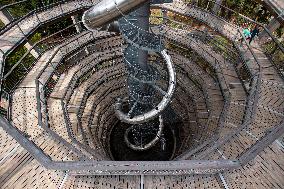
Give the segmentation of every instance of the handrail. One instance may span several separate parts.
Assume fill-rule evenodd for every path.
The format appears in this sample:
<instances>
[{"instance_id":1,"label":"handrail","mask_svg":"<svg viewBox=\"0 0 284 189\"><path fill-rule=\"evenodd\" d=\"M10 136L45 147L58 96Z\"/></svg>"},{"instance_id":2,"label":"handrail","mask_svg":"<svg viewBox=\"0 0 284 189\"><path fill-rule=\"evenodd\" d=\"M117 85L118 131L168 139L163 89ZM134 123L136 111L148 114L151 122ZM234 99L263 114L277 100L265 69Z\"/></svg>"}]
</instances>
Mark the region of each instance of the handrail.
<instances>
[{"instance_id":1,"label":"handrail","mask_svg":"<svg viewBox=\"0 0 284 189\"><path fill-rule=\"evenodd\" d=\"M105 84L105 82L112 80L114 79L108 79L107 76L112 75L110 76L115 76L115 79L123 76L125 74L122 74L124 70L125 69L121 68L117 70L116 70L114 75L113 72L114 72L113 70L105 72L105 73L100 79L96 80L90 84L87 85L90 86L86 89L84 93L81 101L79 107L78 111L76 112L76 116L78 120L77 124L79 129L82 130L83 130L82 125L82 117L84 113L84 109L86 106L87 101L88 99L91 95L97 88L98 87ZM82 132L83 137L85 137L85 134ZM92 77L93 76L88 76L88 79ZM68 108L68 104L66 104L67 109ZM90 129L89 125L88 128ZM106 95L106 93L103 94ZM119 64L122 62L118 63ZM64 96L63 99L65 98ZM92 110L93 112L93 107ZM91 115L90 117L92 117Z\"/></svg>"},{"instance_id":2,"label":"handrail","mask_svg":"<svg viewBox=\"0 0 284 189\"><path fill-rule=\"evenodd\" d=\"M63 101L62 106L64 115L66 115L65 117L65 121L66 125L68 125L71 129L71 130L73 129L69 126L71 126L71 122L69 118L67 109L68 107L68 103L71 97L72 96L70 96L66 98L66 96L69 91L68 92L69 87L68 88L68 89L64 91L64 94L62 98L62 103ZM97 60L98 64L100 61L106 61L110 59L111 58L101 59L101 55L98 55L98 57L96 57L98 61ZM78 72L75 72L72 78L72 81L76 76L76 74L80 71L76 71ZM80 130L81 128L82 130L81 124L78 124ZM70 133L70 135L71 135L75 138L74 134ZM71 85L71 82L69 82L69 86ZM76 114L78 117L78 112ZM83 137L85 136L82 133ZM76 82L75 83L78 81L76 80L75 80Z\"/></svg>"},{"instance_id":3,"label":"handrail","mask_svg":"<svg viewBox=\"0 0 284 189\"><path fill-rule=\"evenodd\" d=\"M284 49L282 45L280 43L271 33L266 27L259 23L249 18L248 17L249 21L250 21L254 23L260 24L268 34L271 38L274 43L275 43L276 47L276 48L274 49L279 49L284 56ZM248 48L250 52L252 52L251 45L246 42L245 37L244 39L240 30L240 27L236 26L231 23L224 20L228 24L229 24L233 27L237 29L239 34L236 34L234 38L236 39L236 36L239 35L243 38L246 43L246 46L248 46L251 48ZM271 62L274 67L277 71L281 78L284 80L284 74L280 71L279 70L278 65L276 65L273 59L270 59ZM209 13L223 20L223 17L220 17L214 13L206 11ZM197 8L201 8L200 7L196 5L192 5L189 3L192 6ZM274 56L271 54L266 55L270 58L270 56ZM242 16L245 18L247 18L247 17L244 16L240 14L241 17ZM178 1L177 3L182 3L182 1ZM238 14L240 13L238 13L234 11L237 15ZM155 4L153 7L157 7ZM275 50L274 51L273 53L275 53ZM266 51L265 54L267 54ZM160 8L159 5L158 7ZM255 55L254 58L255 60ZM257 59L256 61L258 62ZM226 8L225 6L224 8ZM236 42L235 43L236 45Z\"/></svg>"},{"instance_id":4,"label":"handrail","mask_svg":"<svg viewBox=\"0 0 284 189\"><path fill-rule=\"evenodd\" d=\"M221 172L225 170L236 169L246 164L246 163L257 155L254 151L247 151L247 156L250 158L241 158L240 161L236 160L197 160L169 161L152 162L146 161L137 162L133 161L126 162L112 161L86 161L66 162L62 162L54 161L48 156L37 146L32 142L22 135L20 131L11 125L8 121L4 119L0 115L0 126L18 142L30 153L34 156L36 160L46 168L56 170L69 170L73 171L73 174L89 174L93 175L100 174L113 174L136 175L143 174L150 175L191 174L211 174ZM261 141L263 148L267 146L273 141L266 141L264 137ZM279 132L271 132L272 137L271 138L280 136L283 131ZM277 131L284 128L283 124L274 131Z\"/></svg>"},{"instance_id":5,"label":"handrail","mask_svg":"<svg viewBox=\"0 0 284 189\"><path fill-rule=\"evenodd\" d=\"M208 99L210 99L208 95L208 91L206 87L203 86L206 85L206 81L200 76L196 76L200 79L196 79L198 80L197 82L199 83L195 83L193 84L198 85L197 88L201 90L204 96L203 98L205 99L206 108L208 111L208 116L207 123L204 125L209 125L212 120L212 119L216 118L216 112L213 113L212 108L212 102ZM214 68L215 72L217 75L216 80L215 78L211 78L215 81L217 81L218 84L221 92L222 97L224 98L225 102L221 111L220 114L218 122L218 128L222 128L223 123L224 125L224 121L223 119L226 114L225 107L227 107L230 102L230 97L231 95L229 91L225 91L224 87L220 84L220 82L223 78L224 81L224 76L221 80L221 76L218 75L217 68ZM217 128L214 132L214 134L218 132ZM182 82L182 80L178 79L177 80L178 82ZM218 64L216 62L219 60L215 60L215 62L216 66ZM198 64L196 65L201 69L202 69ZM200 126L199 120L197 120L197 122ZM182 48L187 48L185 47L179 47ZM185 64L183 61L183 65ZM215 58L213 57L212 57L213 59ZM175 51L174 49L173 52ZM193 77L195 76L190 76ZM226 80L225 83L226 85Z\"/></svg>"},{"instance_id":6,"label":"handrail","mask_svg":"<svg viewBox=\"0 0 284 189\"><path fill-rule=\"evenodd\" d=\"M23 65L25 57L26 59L28 55L29 57L29 53L33 50L35 50L37 46L36 45L38 44L32 46L34 47L29 50L22 56L25 56L20 58L20 59L11 69L5 76L2 77L5 79L7 79L13 72L17 67ZM34 60L28 68L27 69L24 65L24 67L27 74L32 68L33 67L35 62L36 62L40 59L42 54L47 51L51 49L51 48L55 46L51 46L47 48L40 52L39 56L36 58L34 58ZM9 92L12 93L13 93L13 92L17 86L25 77L25 75L24 75L18 80L17 80L13 87L9 89ZM59 33L63 31L62 29ZM43 40L49 39L47 38Z\"/></svg>"},{"instance_id":7,"label":"handrail","mask_svg":"<svg viewBox=\"0 0 284 189\"><path fill-rule=\"evenodd\" d=\"M48 62L44 67L39 73L36 78L36 90L37 100L38 120L40 126L45 129L52 131L46 124L49 124L47 123L43 123L42 120L42 113L41 109L42 107L41 103L40 90L40 86L39 86L41 82L40 79L41 75L45 72L45 70L50 64L52 60L59 51L61 51L61 48L75 41L78 41L78 38L83 36L81 35L79 36L78 36L74 39L70 40L69 42L57 49ZM80 143L75 139L70 131L69 125L68 124L66 125L68 134L72 141L77 145L83 147L84 151L88 152L87 153L99 158L102 156L91 149ZM66 141L62 137L53 132L54 133L52 134L57 136L57 138L61 138L60 142L61 141ZM65 105L63 100L61 101L63 110L64 112L66 107ZM87 35L94 32L92 32L89 31L82 35ZM64 115L64 120L67 121L66 112ZM44 88L46 84L45 82L42 87ZM85 44L84 44L82 45L87 45ZM74 148L76 149L77 148L73 147Z\"/></svg>"},{"instance_id":8,"label":"handrail","mask_svg":"<svg viewBox=\"0 0 284 189\"><path fill-rule=\"evenodd\" d=\"M252 104L251 102L251 98L253 97L250 95L247 100L246 111L246 115L248 116L245 116L243 122L242 129L238 129L237 132L232 134L232 136L239 132L245 127L249 124L247 120L248 119L251 117L248 115L253 115L253 113L256 109L255 108L257 102L257 101L254 100ZM255 69L256 73L252 74L251 78L254 79L256 75L259 78L257 79L259 82L260 77L259 73L261 72L261 67L257 58L254 53L245 39L244 35L238 30L238 33L240 33L241 37L244 38L245 44L247 46L248 50L252 55L252 56L256 63L257 68ZM258 93L258 89L254 91L249 92L251 94L255 92ZM214 145L212 149L216 149L217 145L217 144L215 145ZM216 60L209 52L208 55L212 57ZM228 92L224 94L226 94L230 94L230 91L226 91ZM225 141L229 139L229 138L222 140ZM224 143L222 141L219 145L220 145ZM259 88L259 85L257 85L255 86ZM195 43L192 39L191 42ZM219 124L222 124L222 122L219 122ZM257 96L258 95L253 95L253 96ZM252 105L254 108L251 108ZM202 50L202 47L198 47L201 48ZM228 96L226 95L225 95L225 97ZM207 52L206 49L205 52ZM224 77L224 75L221 76ZM226 80L224 79L223 79L224 81ZM254 82L254 80L251 81ZM226 82L225 85L227 85ZM219 62L218 59L217 61ZM224 98L226 99L228 98ZM228 102L227 100L226 102ZM228 97L229 99L229 96Z\"/></svg>"},{"instance_id":9,"label":"handrail","mask_svg":"<svg viewBox=\"0 0 284 189\"><path fill-rule=\"evenodd\" d=\"M4 64L6 57L7 59L7 53L8 55L11 51L12 50L16 47L15 46L7 52L5 54L3 51L3 55L2 59L5 60L1 63L4 63L1 65L6 65ZM4 70L4 66L1 67L0 65L1 71L0 69L1 75L2 77ZM0 89L2 92L3 85L2 80L1 78ZM52 6L58 4L61 6L61 2L60 4L61 0L60 2L53 3L51 4ZM88 8L90 6L84 6L78 9L84 8ZM62 3L63 2L70 1L68 0L62 0ZM31 49L30 49L29 53L32 49L33 51L33 48L36 46L32 46L34 47ZM30 15L26 15L26 16L22 18L25 18ZM13 91L15 87L12 88L12 94L13 92ZM49 7L47 6L43 7L45 8ZM40 20L40 23L44 23L46 22L41 22ZM90 0L90 4L91 3L93 2ZM35 30L33 29L31 32L32 32ZM16 82L18 83L21 81ZM63 16L65 14L64 12ZM17 24L18 23L14 24L17 25ZM20 64L19 62L18 66ZM28 71L28 69L25 70ZM26 36L25 33L24 35ZM1 31L0 33L1 35ZM18 45L17 43L16 45ZM1 51L2 53L2 50Z\"/></svg>"},{"instance_id":10,"label":"handrail","mask_svg":"<svg viewBox=\"0 0 284 189\"><path fill-rule=\"evenodd\" d=\"M36 78L36 81L39 81L39 79L41 76L45 71L45 70L49 65L49 64L57 53L61 50L61 48L73 42L78 40L78 37L82 37L82 35L79 36L74 39L73 39L67 43L63 46L60 45L60 48L56 49L56 50L52 56L49 60L48 62L44 67L39 73ZM84 34L83 35L83 36L89 34L94 32L88 31Z\"/></svg>"},{"instance_id":11,"label":"handrail","mask_svg":"<svg viewBox=\"0 0 284 189\"><path fill-rule=\"evenodd\" d=\"M96 161L92 160L86 161L76 161L64 162L54 161L37 146L23 135L18 129L14 127L5 119L0 116L0 126L18 142L30 153L34 156L35 159L47 169L56 170L67 170L74 171L75 174L79 174L88 171L83 174L113 174L135 175L143 173L149 175L158 175L162 173L166 175L171 174L183 174L187 173L204 174L211 174L222 171L239 167L240 165L239 161L235 160L214 160L216 161L208 160L201 160L171 161L162 161L158 162L144 161L139 162L135 161L124 162L120 161ZM167 170L168 172L163 172Z\"/></svg>"},{"instance_id":12,"label":"handrail","mask_svg":"<svg viewBox=\"0 0 284 189\"><path fill-rule=\"evenodd\" d=\"M238 26L234 25L233 24L228 22L224 20L227 23L233 27L237 29L237 34L235 34L235 39L235 41L237 37L236 36L239 35L242 39L243 37L243 41L245 41L246 46L249 46L248 50L253 54L254 54L252 48L251 50L251 46L246 42L246 40L243 35ZM277 39L271 34L272 35L270 35L273 40L276 44L276 45L281 51L284 55L284 49ZM278 68L273 61L272 59L271 62L275 68L278 72L278 73L284 81L284 75L278 69ZM167 10L167 7L161 6L153 5L154 8L165 9ZM216 14L204 10L210 14L212 14L216 17L221 18L219 19L223 20L223 18L216 15ZM255 55L253 55L254 60L256 61L259 66L259 61L257 60ZM197 8L201 8L195 5L191 5ZM177 13L183 15L187 13L179 13L179 12ZM176 2L182 4L182 2L180 1ZM236 42L235 43L236 45Z\"/></svg>"},{"instance_id":13,"label":"handrail","mask_svg":"<svg viewBox=\"0 0 284 189\"><path fill-rule=\"evenodd\" d=\"M2 11L2 10L10 7L15 5L23 3L29 1L27 0L23 0L16 2L2 6L0 7L0 11Z\"/></svg>"},{"instance_id":14,"label":"handrail","mask_svg":"<svg viewBox=\"0 0 284 189\"><path fill-rule=\"evenodd\" d=\"M242 39L243 38L245 42L245 46L246 44L248 51L246 52L250 52L252 56L252 57L256 64L256 69L258 70L253 70L253 72L256 71L258 72L251 75L253 76L250 77L254 78L255 76L255 74L258 74L257 75L259 78L259 74L256 73L260 73L259 72L261 71L261 67L257 58L249 45L245 39L245 38L241 32L240 31L238 27L238 32ZM256 109L250 109L247 111L253 111ZM254 101L254 106L256 105ZM249 106L252 104L248 104Z\"/></svg>"},{"instance_id":15,"label":"handrail","mask_svg":"<svg viewBox=\"0 0 284 189\"><path fill-rule=\"evenodd\" d=\"M66 102L68 103L71 97L72 96L67 93L70 91L66 90L65 90L63 95ZM67 88L69 89L73 87L71 83L70 81ZM79 69L78 71L76 71L74 75L76 76L80 71ZM101 55L98 55L98 58L101 59ZM108 59L110 58L106 58L106 60ZM117 54L116 56L118 56Z\"/></svg>"},{"instance_id":16,"label":"handrail","mask_svg":"<svg viewBox=\"0 0 284 189\"><path fill-rule=\"evenodd\" d=\"M220 6L225 9L226 9L243 18L250 22L254 23L252 24L257 24L257 25L262 27L265 31L272 39L274 41L275 41L283 53L284 53L284 48L274 36L267 28L265 25L250 18L237 12L236 11L229 8L217 2L215 1L217 0L208 0L208 2L211 2L216 4ZM199 7L199 6L192 4L192 6L194 6ZM215 15L219 17L219 16L215 14ZM208 12L212 13L211 11Z\"/></svg>"},{"instance_id":17,"label":"handrail","mask_svg":"<svg viewBox=\"0 0 284 189\"><path fill-rule=\"evenodd\" d=\"M275 42L278 41L277 43L277 47L278 45L280 49L284 54L284 48L274 36L266 27L266 26L261 23L258 22L253 20L252 19L245 16L223 5L216 2L217 1L208 0L208 3L215 3L223 8L233 12L233 13L254 24L256 24L264 29L266 32ZM181 0L177 0L176 3L182 4L184 5L191 6L197 8L202 9L202 10L214 15L215 16L223 20L227 18L221 17L215 13L210 10L206 10L209 8L207 6L204 10L204 8L190 2L191 3L186 3ZM234 27L240 28L240 26L237 26L233 24L230 22L226 21L227 23L228 24ZM161 6L153 5L153 7L159 7Z\"/></svg>"},{"instance_id":18,"label":"handrail","mask_svg":"<svg viewBox=\"0 0 284 189\"><path fill-rule=\"evenodd\" d=\"M153 170L157 172L151 172L153 175L162 170L182 170L190 170L195 173L205 173L199 170L209 170L209 173L215 172L219 172L228 169L238 168L243 162L241 161L242 159L236 161L234 160L227 160L205 161L207 160L194 161L190 160L172 163L172 162L123 162L102 161L100 162L96 161L74 162L54 162L41 151L40 151L38 147L26 138L14 127L11 124L1 117L0 118L0 125L10 134L22 145L30 152L34 155L36 159L49 169L72 170L80 171L85 170L90 170L99 171L93 173L101 174L102 172L113 171L126 171L130 170L135 171L127 174L134 174L149 173L149 170ZM272 142L272 138L275 137L283 132L283 122L280 126L273 130L272 136L268 142L264 138L260 140L263 142L262 147L268 146ZM245 40L245 42L256 63L258 73L262 70L257 59L253 52ZM255 147L246 153L253 156L254 158L257 154L253 151ZM252 78L258 77L258 81L260 79L258 74L254 74ZM250 108L256 105L249 102ZM238 31L241 35L242 39L244 36ZM258 90L254 91L257 95Z\"/></svg>"},{"instance_id":19,"label":"handrail","mask_svg":"<svg viewBox=\"0 0 284 189\"><path fill-rule=\"evenodd\" d=\"M215 66L214 69L217 74L217 79L219 80L218 84L219 83L222 95L226 102L224 105L224 107L227 102L228 104L231 95L230 90L226 90L225 92L225 89L229 89L229 87L225 79L223 74L222 74L218 76L218 73L223 73L222 69L220 70L219 65L219 64L216 63L217 61L218 63L221 62L217 59L209 52L205 49L203 47L199 46L199 48L214 60L215 60L215 63L216 65L213 66ZM225 88L221 85L220 80L224 81L225 87ZM193 40L190 38L189 38L191 43L193 43L197 45L197 43ZM223 107L223 110L221 114L222 115L224 115L226 111ZM217 124L221 125L224 123L221 121ZM221 71L216 71L219 70ZM225 59L224 60L225 62Z\"/></svg>"},{"instance_id":20,"label":"handrail","mask_svg":"<svg viewBox=\"0 0 284 189\"><path fill-rule=\"evenodd\" d=\"M283 123L281 123L274 129L269 132L268 132L260 139L258 143L256 143L244 152L239 159L240 164L243 166L245 165L255 158L257 154L261 153L261 152L264 148L268 146L277 139L284 133L284 121L281 122Z\"/></svg>"},{"instance_id":21,"label":"handrail","mask_svg":"<svg viewBox=\"0 0 284 189\"><path fill-rule=\"evenodd\" d=\"M223 88L221 84L220 86L220 81L218 82L219 84L221 89L222 95L225 100L225 103L223 107L221 115L219 119L218 125L221 126L224 124L224 117L226 114L225 106L229 106L227 105L229 104L231 95L230 90L223 90ZM216 64L214 68L215 68L216 73L223 73L222 69L220 67L216 62L219 62L213 55L206 50L199 46L203 51L204 53L205 51L208 55L209 56L215 60L215 64ZM226 87L224 88L229 89L229 87L223 74L220 74L222 75L216 78L220 79L225 82L224 83ZM190 38L189 38L191 42L197 45L197 43L193 40ZM225 62L226 61L224 57L223 56ZM220 70L219 72L216 70ZM209 119L208 122L209 124Z\"/></svg>"},{"instance_id":22,"label":"handrail","mask_svg":"<svg viewBox=\"0 0 284 189\"><path fill-rule=\"evenodd\" d=\"M176 20L172 19L168 17L159 16L155 16L151 15L150 18L150 19L153 18L159 18L166 19L168 21L179 24L179 25L188 26L190 26L186 24ZM214 39L215 38L207 34L203 31L195 28L193 31L197 31L202 33L207 39L210 38L210 39ZM223 45L224 44L216 40L214 40L214 44L217 43L218 45L222 45L224 47ZM225 50L229 50L232 53L238 55L238 53L237 53L231 49L230 48ZM151 25L155 25L157 24L153 24ZM165 23L166 25L168 24L166 23ZM193 33L192 35L194 35Z\"/></svg>"},{"instance_id":23,"label":"handrail","mask_svg":"<svg viewBox=\"0 0 284 189\"><path fill-rule=\"evenodd\" d=\"M42 104L41 106L40 92L39 83L41 83L40 79L41 75L45 72L45 70L50 64L54 56L65 46L75 41L78 41L78 38L83 36L81 35L79 36L78 36L74 39L69 41L68 43L63 46L59 46L59 47L56 51L48 61L48 62L40 72L36 79L36 93L38 98L37 99L37 107L38 111L39 125L44 128L48 128L48 121L46 124L42 122L42 114L41 110ZM101 158L101 156L99 153L95 153L91 148L85 145L80 144L74 136L72 128L70 128L70 122L67 114L66 107L67 109L66 102L65 103L63 98L61 101L62 112L63 110L64 118L66 125L68 134L72 141L77 145L83 147L84 150L90 154L95 155L93 156ZM87 35L91 33L93 34L94 32L87 31L84 35ZM43 88L45 88L48 82L46 82L42 84ZM53 73L45 80L47 81L51 78ZM67 54L71 54L74 50L72 51L67 53ZM95 40L95 36L93 35L92 36ZM86 45L85 43L80 46ZM92 54L90 51L89 55ZM64 57L61 57L61 61L63 58ZM100 60L100 55L98 57ZM54 69L56 68L54 67L53 67ZM46 99L43 100L46 101ZM65 92L66 93L67 89ZM48 118L48 113L47 116ZM47 127L46 125L47 123Z\"/></svg>"},{"instance_id":24,"label":"handrail","mask_svg":"<svg viewBox=\"0 0 284 189\"><path fill-rule=\"evenodd\" d=\"M38 41L33 44L29 50L27 50L27 52L18 60L16 64L14 64L10 71L6 73L4 77L2 78L6 79L21 62L22 64L22 62L26 56L28 56L31 51L36 49L35 48L35 47L42 42L43 42L59 34L60 33L61 33L75 26L79 23L83 23L80 21L78 23L70 25L63 29L54 33L49 36L45 37ZM46 52L50 47L48 49L44 49L44 51L41 51L41 53Z\"/></svg>"},{"instance_id":25,"label":"handrail","mask_svg":"<svg viewBox=\"0 0 284 189\"><path fill-rule=\"evenodd\" d=\"M217 57L215 57L209 52L205 49L203 47L199 46L200 50L201 48L203 52L204 52L209 56L215 60L215 62L221 62L217 59L215 58ZM191 43L193 43L197 45L197 43L193 40L190 38L186 38L189 39ZM225 84L228 90L229 87L227 83L225 81ZM222 57L224 62L226 61L224 57ZM217 71L218 70L215 66L215 70ZM222 77L224 77L223 74ZM222 73L221 71L220 73Z\"/></svg>"},{"instance_id":26,"label":"handrail","mask_svg":"<svg viewBox=\"0 0 284 189\"><path fill-rule=\"evenodd\" d=\"M56 6L56 5L60 5L65 2L70 1L68 0L60 0L54 3L49 4L43 7L36 7L35 9L28 12L23 16L18 18L19 19L14 20L14 17L11 15L13 17L13 21L6 25L6 27L1 30L0 31L0 35L1 35L6 32L10 29L15 26L24 19L31 15L32 14L42 10L46 8L50 8ZM29 1L27 0L23 0L21 1L6 5L0 8L0 11L4 11L3 10L22 3L29 3Z\"/></svg>"}]
</instances>

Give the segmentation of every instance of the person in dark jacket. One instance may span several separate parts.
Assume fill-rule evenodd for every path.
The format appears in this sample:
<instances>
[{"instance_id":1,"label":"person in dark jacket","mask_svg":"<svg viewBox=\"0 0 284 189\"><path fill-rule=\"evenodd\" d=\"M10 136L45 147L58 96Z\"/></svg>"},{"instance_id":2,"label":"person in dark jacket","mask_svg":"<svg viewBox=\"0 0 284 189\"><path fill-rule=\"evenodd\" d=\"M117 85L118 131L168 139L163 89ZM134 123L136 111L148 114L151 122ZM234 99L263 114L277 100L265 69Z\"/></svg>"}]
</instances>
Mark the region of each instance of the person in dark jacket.
<instances>
[{"instance_id":1,"label":"person in dark jacket","mask_svg":"<svg viewBox=\"0 0 284 189\"><path fill-rule=\"evenodd\" d=\"M250 35L249 45L257 34L258 37L259 33L259 29L257 25L256 24L254 28L251 32L251 37Z\"/></svg>"}]
</instances>

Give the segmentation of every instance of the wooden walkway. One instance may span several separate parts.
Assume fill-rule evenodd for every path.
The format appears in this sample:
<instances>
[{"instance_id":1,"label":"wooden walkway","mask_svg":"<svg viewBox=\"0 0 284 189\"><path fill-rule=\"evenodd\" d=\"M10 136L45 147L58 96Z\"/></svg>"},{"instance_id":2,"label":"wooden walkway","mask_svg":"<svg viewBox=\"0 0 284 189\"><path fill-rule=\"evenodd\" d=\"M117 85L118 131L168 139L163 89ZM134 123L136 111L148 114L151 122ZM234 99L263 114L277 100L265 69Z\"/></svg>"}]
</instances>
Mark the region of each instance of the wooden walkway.
<instances>
[{"instance_id":1,"label":"wooden walkway","mask_svg":"<svg viewBox=\"0 0 284 189\"><path fill-rule=\"evenodd\" d=\"M53 7L42 12L36 13L29 16L21 21L16 25L6 32L0 36L0 50L5 53L10 51L25 40L26 37L30 35L33 31L43 24L62 17L66 17L67 14L73 13L80 10L84 10L91 6L95 3L95 0L92 4L92 1L88 0L83 0L77 1L73 0L75 1L67 1L63 4ZM1 63L3 61L1 60L0 60Z\"/></svg>"},{"instance_id":2,"label":"wooden walkway","mask_svg":"<svg viewBox=\"0 0 284 189\"><path fill-rule=\"evenodd\" d=\"M221 68L216 75L223 78L220 88L211 76L195 64L177 52L170 52L175 64L181 67L204 88L196 88L193 82L180 71L177 75L180 83L173 104L179 102L179 106L174 107L188 117L189 126L195 134L194 139L200 142L209 138L216 128L217 122L225 103L221 93L221 89L228 91L231 95L230 102L226 110L226 118L219 134L219 140L226 140L217 146L213 143L206 149L194 154L191 150L185 151L189 146L199 146L199 142L191 142L188 133L184 132L184 139L178 153L186 152L180 159L221 159L238 158L244 151L252 146L262 137L284 119L284 88L283 81L264 54L256 41L252 46L262 69L260 74L261 78L259 93L255 115L252 123L238 132L230 138L225 138L229 133L242 126L242 120L245 113L246 94L244 89L233 65L227 61L221 61L217 66L215 60L223 60L222 56L214 51L210 46L194 38L189 39L186 31L170 29L164 26L164 34L167 39L194 51L212 65ZM274 188L279 189L284 188L284 161L283 157L284 153L283 145L275 142L261 152L253 161L239 169L212 175L146 176L75 176L66 171L60 171L48 170L38 163L34 158L0 127L0 188L6 189L23 188L81 188L124 189L151 188L156 189L217 188L244 188L259 189ZM92 69L98 63L94 59L99 53L108 58L122 53L112 53L121 48L121 38L110 36L105 32L95 34L98 38L107 36L110 38L101 40L94 49L95 53L78 57L79 63L72 66L68 71L60 75L47 103L50 117L50 128L57 132L63 138L70 142L72 142L66 130L66 123L64 119L61 101L68 99L68 114L71 120L71 124L78 140L89 145L94 149L107 148L107 132L110 128L113 120L113 110L110 105L120 96L127 93L124 81L125 77L125 69L118 57L115 66L97 71L75 87L69 84L78 79ZM12 123L54 160L63 161L75 161L80 159L79 155L69 149L65 145L51 137L44 129L39 127L37 119L36 89L35 80L40 71L44 71L40 79L44 84L55 71L51 66L45 67L52 56L52 62L56 67L64 56L73 50L79 50L80 46L94 40L93 35L82 37L85 33L74 36L80 40L79 44L73 43L71 39L42 55L40 59L22 82L13 95ZM8 52L20 44L28 33L38 27L40 23L63 16L62 11L67 14L89 6L91 1L85 0L81 1L69 1L59 7L55 7L51 10L30 17L24 20L0 37L0 49L4 52ZM236 33L236 27L193 7L188 7L176 2L172 4L165 4L163 8L202 20L228 38L233 39ZM249 66L251 70L256 71L258 66L249 52L241 48L244 58L250 62ZM90 88L95 87L98 79L114 77L101 87L91 92ZM58 53L57 48L65 49ZM79 123L82 127L82 131L79 130ZM83 107L79 115L79 107ZM185 97L184 93L192 96ZM110 41L116 42L110 45ZM82 136L84 132L86 139ZM109 47L113 48L107 51Z\"/></svg>"}]
</instances>

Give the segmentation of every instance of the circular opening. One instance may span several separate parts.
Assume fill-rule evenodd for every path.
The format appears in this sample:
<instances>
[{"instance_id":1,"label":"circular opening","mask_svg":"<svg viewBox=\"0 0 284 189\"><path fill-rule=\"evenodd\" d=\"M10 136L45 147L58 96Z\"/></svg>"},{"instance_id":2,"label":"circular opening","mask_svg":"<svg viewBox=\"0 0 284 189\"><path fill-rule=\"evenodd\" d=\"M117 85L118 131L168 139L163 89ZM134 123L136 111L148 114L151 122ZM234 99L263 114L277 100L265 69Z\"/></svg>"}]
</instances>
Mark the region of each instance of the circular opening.
<instances>
[{"instance_id":1,"label":"circular opening","mask_svg":"<svg viewBox=\"0 0 284 189\"><path fill-rule=\"evenodd\" d=\"M113 128L110 135L110 151L114 160L119 161L163 161L170 160L173 154L175 153L177 137L174 133L178 133L173 130L175 126L165 123L164 124L164 129L163 134L158 142L154 146L147 150L143 151L139 151L131 149L126 143L124 139L124 135L127 129L134 125L132 125L119 121ZM140 125L136 125L128 132L129 140L132 144L138 145L141 144L146 144L152 140L156 136L158 129L158 125L146 125L144 126Z\"/></svg>"}]
</instances>

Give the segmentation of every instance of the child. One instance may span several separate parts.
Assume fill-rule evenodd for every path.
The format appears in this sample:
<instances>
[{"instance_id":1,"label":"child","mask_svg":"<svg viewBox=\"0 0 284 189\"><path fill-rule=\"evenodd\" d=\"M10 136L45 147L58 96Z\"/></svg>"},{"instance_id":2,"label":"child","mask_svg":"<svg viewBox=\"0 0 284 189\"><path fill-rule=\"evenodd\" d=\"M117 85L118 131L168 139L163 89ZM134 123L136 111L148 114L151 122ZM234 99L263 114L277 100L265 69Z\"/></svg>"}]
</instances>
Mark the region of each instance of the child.
<instances>
[{"instance_id":1,"label":"child","mask_svg":"<svg viewBox=\"0 0 284 189\"><path fill-rule=\"evenodd\" d=\"M247 40L251 38L251 33L247 26L245 24L244 30L243 28L243 33L245 37Z\"/></svg>"},{"instance_id":2,"label":"child","mask_svg":"<svg viewBox=\"0 0 284 189\"><path fill-rule=\"evenodd\" d=\"M242 32L246 39L246 40L250 39L251 35L250 31L245 23L243 26L243 32ZM241 37L241 43L243 43L243 37Z\"/></svg>"},{"instance_id":3,"label":"child","mask_svg":"<svg viewBox=\"0 0 284 189\"><path fill-rule=\"evenodd\" d=\"M252 42L253 38L257 35L258 37L259 33L259 29L257 25L256 24L253 30L252 30L250 39L249 44Z\"/></svg>"}]
</instances>

